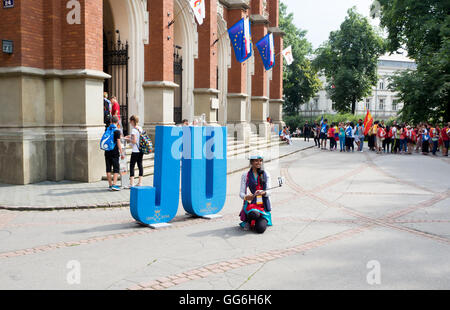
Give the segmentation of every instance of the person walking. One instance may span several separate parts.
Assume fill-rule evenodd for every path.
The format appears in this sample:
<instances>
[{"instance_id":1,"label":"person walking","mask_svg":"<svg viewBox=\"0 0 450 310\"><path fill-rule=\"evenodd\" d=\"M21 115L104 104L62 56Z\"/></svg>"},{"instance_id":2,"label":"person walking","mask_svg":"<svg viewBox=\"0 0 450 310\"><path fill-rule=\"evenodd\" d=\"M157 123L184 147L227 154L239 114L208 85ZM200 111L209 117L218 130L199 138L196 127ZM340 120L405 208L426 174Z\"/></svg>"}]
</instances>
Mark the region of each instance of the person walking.
<instances>
[{"instance_id":1,"label":"person walking","mask_svg":"<svg viewBox=\"0 0 450 310\"><path fill-rule=\"evenodd\" d=\"M140 141L140 137L142 133L142 127L138 126L139 122L139 116L132 115L129 120L132 128L131 135L126 136L124 139L131 143L132 148L132 152L130 162L130 184L128 188L133 187L134 185L135 167L137 163L139 174L139 180L137 186L142 186L143 176L144 172L143 165L143 155L144 155L141 151L139 147Z\"/></svg>"},{"instance_id":2,"label":"person walking","mask_svg":"<svg viewBox=\"0 0 450 310\"><path fill-rule=\"evenodd\" d=\"M332 123L328 130L328 137L330 141L330 152L331 150L332 152L336 145L335 134L335 125L336 124Z\"/></svg>"},{"instance_id":3,"label":"person walking","mask_svg":"<svg viewBox=\"0 0 450 310\"><path fill-rule=\"evenodd\" d=\"M436 125L430 129L430 134L432 146L432 152L433 156L437 156L436 153L438 149L438 145L440 136L440 132L439 127L436 123Z\"/></svg>"},{"instance_id":4,"label":"person walking","mask_svg":"<svg viewBox=\"0 0 450 310\"><path fill-rule=\"evenodd\" d=\"M305 125L303 127L304 141L308 141L308 143L310 138L311 132L311 128L309 124L308 125L308 121L306 121Z\"/></svg>"},{"instance_id":5,"label":"person walking","mask_svg":"<svg viewBox=\"0 0 450 310\"><path fill-rule=\"evenodd\" d=\"M117 116L112 116L112 124L108 127L107 131L109 130L112 136L114 147L112 150L105 151L105 157L106 169L107 177L109 185L109 189L113 191L120 191L120 187L116 185L120 170L119 158L125 158L121 142L121 133L118 127L119 120ZM113 178L112 174L113 172Z\"/></svg>"},{"instance_id":6,"label":"person walking","mask_svg":"<svg viewBox=\"0 0 450 310\"><path fill-rule=\"evenodd\" d=\"M315 145L316 146L319 148L320 148L320 142L319 138L320 134L319 136L320 131L319 126L316 121L313 126L313 133Z\"/></svg>"},{"instance_id":7,"label":"person walking","mask_svg":"<svg viewBox=\"0 0 450 310\"><path fill-rule=\"evenodd\" d=\"M416 138L416 136L414 130L408 125L406 128L406 132L407 148L408 152L407 153L408 155L412 155L412 151L414 147L414 142Z\"/></svg>"},{"instance_id":8,"label":"person walking","mask_svg":"<svg viewBox=\"0 0 450 310\"><path fill-rule=\"evenodd\" d=\"M111 125L112 113L112 104L110 100L108 98L108 93L106 92L104 92L104 97L103 101L104 107L104 119L105 129L106 129Z\"/></svg>"},{"instance_id":9,"label":"person walking","mask_svg":"<svg viewBox=\"0 0 450 310\"><path fill-rule=\"evenodd\" d=\"M403 124L400 129L399 133L400 147L400 154L404 154L407 152L407 148L406 131L406 126L407 125Z\"/></svg>"},{"instance_id":10,"label":"person walking","mask_svg":"<svg viewBox=\"0 0 450 310\"><path fill-rule=\"evenodd\" d=\"M442 151L442 155L446 157L448 157L448 153L450 137L450 122L448 122L447 125L443 126L442 130L441 131L441 135L443 143Z\"/></svg>"},{"instance_id":11,"label":"person walking","mask_svg":"<svg viewBox=\"0 0 450 310\"><path fill-rule=\"evenodd\" d=\"M421 132L422 138L422 154L425 155L429 155L429 149L430 137L429 130L427 126L428 125L424 125L422 129L422 134Z\"/></svg>"},{"instance_id":12,"label":"person walking","mask_svg":"<svg viewBox=\"0 0 450 310\"><path fill-rule=\"evenodd\" d=\"M384 126L381 124L380 123L377 127L376 146L376 152L377 154L381 154L382 153L382 149L384 138L385 140L386 132Z\"/></svg>"},{"instance_id":13,"label":"person walking","mask_svg":"<svg viewBox=\"0 0 450 310\"><path fill-rule=\"evenodd\" d=\"M328 131L327 119L325 119L321 125L320 128L320 138L321 148L322 150L326 150L327 144L327 129Z\"/></svg>"},{"instance_id":14,"label":"person walking","mask_svg":"<svg viewBox=\"0 0 450 310\"><path fill-rule=\"evenodd\" d=\"M346 137L344 125L341 121L341 123L339 123L339 136L340 148L340 152L345 152L346 141Z\"/></svg>"}]
</instances>

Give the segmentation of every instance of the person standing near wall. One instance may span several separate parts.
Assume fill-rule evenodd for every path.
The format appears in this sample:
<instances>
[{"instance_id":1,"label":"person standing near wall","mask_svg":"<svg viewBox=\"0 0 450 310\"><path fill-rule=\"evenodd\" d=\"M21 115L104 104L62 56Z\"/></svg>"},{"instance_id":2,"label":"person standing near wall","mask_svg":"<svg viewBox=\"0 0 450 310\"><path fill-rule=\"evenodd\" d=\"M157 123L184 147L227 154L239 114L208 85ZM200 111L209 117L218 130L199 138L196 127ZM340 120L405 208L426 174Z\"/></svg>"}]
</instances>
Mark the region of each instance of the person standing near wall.
<instances>
[{"instance_id":1,"label":"person standing near wall","mask_svg":"<svg viewBox=\"0 0 450 310\"><path fill-rule=\"evenodd\" d=\"M130 163L130 185L128 188L134 186L135 166L137 164L139 171L139 180L137 186L142 186L143 176L144 171L143 166L143 155L144 155L141 151L139 147L140 141L140 136L142 132L142 127L138 126L139 122L139 117L134 115L130 116L130 124L132 127L131 135L125 137L125 140L129 141L132 147L132 153Z\"/></svg>"}]
</instances>

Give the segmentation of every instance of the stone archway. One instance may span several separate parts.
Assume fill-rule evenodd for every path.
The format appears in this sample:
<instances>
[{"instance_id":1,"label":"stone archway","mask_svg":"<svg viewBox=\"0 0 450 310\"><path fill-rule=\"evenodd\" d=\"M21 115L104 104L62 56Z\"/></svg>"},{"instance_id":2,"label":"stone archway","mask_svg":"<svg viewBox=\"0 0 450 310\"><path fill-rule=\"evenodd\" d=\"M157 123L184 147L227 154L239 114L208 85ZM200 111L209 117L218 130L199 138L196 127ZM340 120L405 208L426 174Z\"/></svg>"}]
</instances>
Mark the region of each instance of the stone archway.
<instances>
[{"instance_id":1,"label":"stone archway","mask_svg":"<svg viewBox=\"0 0 450 310\"><path fill-rule=\"evenodd\" d=\"M194 59L198 58L198 39L197 26L192 11L186 7L188 4L188 0L174 0L174 15L176 18L174 25L174 45L182 48L178 52L182 58L182 84L180 89L182 98L182 118L192 121L194 117Z\"/></svg>"},{"instance_id":2,"label":"stone archway","mask_svg":"<svg viewBox=\"0 0 450 310\"><path fill-rule=\"evenodd\" d=\"M128 42L129 48L128 75L128 116L134 114L139 116L143 125L144 121L144 93L143 89L144 75L144 44L148 39L148 29L147 0L138 1L130 0L103 0L104 14L104 32L108 40L117 40L119 35L122 42ZM119 29L119 33L115 32Z\"/></svg>"}]
</instances>

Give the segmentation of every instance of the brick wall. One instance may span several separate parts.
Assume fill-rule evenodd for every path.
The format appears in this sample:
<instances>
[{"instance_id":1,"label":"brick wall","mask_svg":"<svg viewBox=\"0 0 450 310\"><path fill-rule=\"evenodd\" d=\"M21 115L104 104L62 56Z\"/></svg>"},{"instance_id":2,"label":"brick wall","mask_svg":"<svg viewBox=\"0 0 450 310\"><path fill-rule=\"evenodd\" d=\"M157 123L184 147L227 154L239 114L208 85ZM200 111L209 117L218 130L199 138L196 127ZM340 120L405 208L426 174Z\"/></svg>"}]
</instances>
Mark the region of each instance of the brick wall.
<instances>
[{"instance_id":1,"label":"brick wall","mask_svg":"<svg viewBox=\"0 0 450 310\"><path fill-rule=\"evenodd\" d=\"M67 13L71 10L66 8L67 0L23 0L15 2L15 7L11 9L0 9L0 38L14 40L14 55L0 54L0 67L24 66L45 69L83 69L102 70L103 64L103 39L102 35L103 23L103 0L79 0L81 7L81 24L69 25L66 20Z\"/></svg>"},{"instance_id":2,"label":"brick wall","mask_svg":"<svg viewBox=\"0 0 450 310\"><path fill-rule=\"evenodd\" d=\"M198 45L198 59L195 60L195 72L201 72L201 74L195 74L195 88L211 88L216 89L217 85L217 43L213 46L214 42L218 37L217 18L217 5L216 1L206 1L206 19L204 20L202 25L197 27L199 40Z\"/></svg>"},{"instance_id":3,"label":"brick wall","mask_svg":"<svg viewBox=\"0 0 450 310\"><path fill-rule=\"evenodd\" d=\"M174 76L173 75L174 31L173 33L174 25L172 25L169 29L168 24L174 17L174 5L173 1L161 0L152 0L148 2L149 20L149 31L150 43L145 46L145 81L173 81ZM167 16L169 12L171 16Z\"/></svg>"}]
</instances>

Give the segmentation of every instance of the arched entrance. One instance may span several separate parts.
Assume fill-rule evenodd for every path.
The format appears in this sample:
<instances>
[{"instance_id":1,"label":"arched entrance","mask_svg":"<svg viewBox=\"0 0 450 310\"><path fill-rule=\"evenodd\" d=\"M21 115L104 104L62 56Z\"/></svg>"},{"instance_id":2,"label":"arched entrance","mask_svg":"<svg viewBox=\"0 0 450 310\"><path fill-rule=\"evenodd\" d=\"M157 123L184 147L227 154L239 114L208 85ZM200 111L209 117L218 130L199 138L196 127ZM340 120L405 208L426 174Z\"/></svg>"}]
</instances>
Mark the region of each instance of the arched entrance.
<instances>
[{"instance_id":1,"label":"arched entrance","mask_svg":"<svg viewBox=\"0 0 450 310\"><path fill-rule=\"evenodd\" d=\"M127 0L103 0L103 17L104 41L104 71L111 76L111 80L105 82L105 91L109 91L109 95L118 97L119 104L122 106L123 114L122 113L126 125L130 115L134 114L139 116L143 125L144 121L143 85L144 79L144 43L148 32L144 28L149 26L146 22L146 0L141 1ZM128 57L126 65L125 63L126 57Z\"/></svg>"},{"instance_id":2,"label":"arched entrance","mask_svg":"<svg viewBox=\"0 0 450 310\"><path fill-rule=\"evenodd\" d=\"M174 15L176 19L173 25L174 29L174 82L180 87L175 90L174 103L174 121L176 122L185 119L192 121L194 117L194 59L198 57L198 41L197 26L192 11L185 7L189 4L187 0L174 0Z\"/></svg>"}]
</instances>

